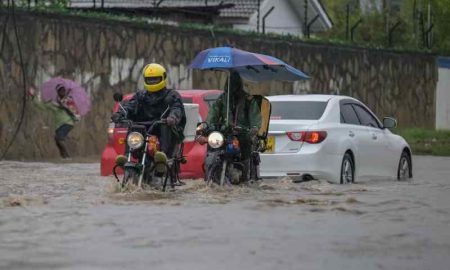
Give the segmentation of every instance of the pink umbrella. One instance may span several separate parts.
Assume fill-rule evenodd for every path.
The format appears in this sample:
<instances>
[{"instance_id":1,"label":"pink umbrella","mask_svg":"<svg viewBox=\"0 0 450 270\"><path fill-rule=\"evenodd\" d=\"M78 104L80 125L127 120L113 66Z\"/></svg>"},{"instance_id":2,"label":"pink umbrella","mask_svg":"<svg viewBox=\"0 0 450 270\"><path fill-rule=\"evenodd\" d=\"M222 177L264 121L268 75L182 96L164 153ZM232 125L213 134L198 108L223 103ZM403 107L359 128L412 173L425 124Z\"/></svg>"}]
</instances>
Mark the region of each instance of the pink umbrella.
<instances>
[{"instance_id":1,"label":"pink umbrella","mask_svg":"<svg viewBox=\"0 0 450 270\"><path fill-rule=\"evenodd\" d=\"M76 109L79 115L85 115L90 110L91 106L91 102L84 88L77 83L71 80L65 79L61 77L57 77L49 80L44 83L41 87L41 96L42 100L47 102L52 101L57 102L57 86L62 85L66 90L67 96L71 97L74 103L75 103Z\"/></svg>"}]
</instances>

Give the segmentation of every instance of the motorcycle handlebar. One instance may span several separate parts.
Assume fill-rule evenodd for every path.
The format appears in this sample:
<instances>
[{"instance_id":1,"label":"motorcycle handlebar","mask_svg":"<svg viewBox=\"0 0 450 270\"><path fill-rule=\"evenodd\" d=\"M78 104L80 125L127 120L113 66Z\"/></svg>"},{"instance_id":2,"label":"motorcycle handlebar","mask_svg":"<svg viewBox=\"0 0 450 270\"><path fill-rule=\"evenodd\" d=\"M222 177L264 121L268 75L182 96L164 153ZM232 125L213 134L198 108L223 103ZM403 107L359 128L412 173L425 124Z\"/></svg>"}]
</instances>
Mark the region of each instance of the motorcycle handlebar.
<instances>
[{"instance_id":1,"label":"motorcycle handlebar","mask_svg":"<svg viewBox=\"0 0 450 270\"><path fill-rule=\"evenodd\" d=\"M245 127L238 126L234 126L232 127L234 131L241 132L248 132L251 130Z\"/></svg>"},{"instance_id":2,"label":"motorcycle handlebar","mask_svg":"<svg viewBox=\"0 0 450 270\"><path fill-rule=\"evenodd\" d=\"M155 121L145 121L141 122L137 121L133 121L128 119L120 119L115 123L126 123L132 125L130 124L143 125L147 125L160 124L164 124L166 123L166 119L163 119Z\"/></svg>"},{"instance_id":3,"label":"motorcycle handlebar","mask_svg":"<svg viewBox=\"0 0 450 270\"><path fill-rule=\"evenodd\" d=\"M147 128L147 132L150 133L152 132L154 127L159 124L165 124L167 123L166 119L163 119L155 121L151 121L135 122L128 119L121 119L115 123L123 123L127 124L128 127L132 126L133 124L138 125L150 126Z\"/></svg>"},{"instance_id":4,"label":"motorcycle handlebar","mask_svg":"<svg viewBox=\"0 0 450 270\"><path fill-rule=\"evenodd\" d=\"M213 125L212 126L206 127L199 130L197 130L197 135L206 134L210 133L214 131L225 132L228 130L230 130L234 132L243 133L247 133L251 130L245 127L234 125L229 125L227 126L223 125L219 126Z\"/></svg>"}]
</instances>

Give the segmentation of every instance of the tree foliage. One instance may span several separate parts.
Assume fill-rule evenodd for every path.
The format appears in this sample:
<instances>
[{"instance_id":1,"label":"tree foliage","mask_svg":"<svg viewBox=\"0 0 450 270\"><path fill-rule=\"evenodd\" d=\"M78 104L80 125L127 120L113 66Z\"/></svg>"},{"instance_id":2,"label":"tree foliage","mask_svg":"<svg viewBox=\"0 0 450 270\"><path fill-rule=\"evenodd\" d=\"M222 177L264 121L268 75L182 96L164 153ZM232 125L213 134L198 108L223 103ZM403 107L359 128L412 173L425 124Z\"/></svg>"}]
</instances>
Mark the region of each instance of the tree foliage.
<instances>
[{"instance_id":1,"label":"tree foliage","mask_svg":"<svg viewBox=\"0 0 450 270\"><path fill-rule=\"evenodd\" d=\"M432 50L444 54L450 54L450 0L360 0L322 0L322 1L334 23L333 29L326 33L322 34L322 37L344 39L349 40L351 29L361 18L361 22L355 29L353 42L357 44L385 47L400 47L410 49L419 49ZM347 7L349 10L349 15L347 19Z\"/></svg>"}]
</instances>

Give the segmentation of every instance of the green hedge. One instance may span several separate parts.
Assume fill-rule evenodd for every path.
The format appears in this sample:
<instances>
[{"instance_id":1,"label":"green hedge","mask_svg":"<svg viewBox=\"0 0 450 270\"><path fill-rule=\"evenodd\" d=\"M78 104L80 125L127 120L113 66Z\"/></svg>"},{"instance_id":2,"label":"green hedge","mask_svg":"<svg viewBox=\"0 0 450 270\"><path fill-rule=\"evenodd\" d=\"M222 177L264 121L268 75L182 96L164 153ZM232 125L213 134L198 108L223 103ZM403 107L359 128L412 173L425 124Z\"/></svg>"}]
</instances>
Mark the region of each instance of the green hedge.
<instances>
[{"instance_id":1,"label":"green hedge","mask_svg":"<svg viewBox=\"0 0 450 270\"><path fill-rule=\"evenodd\" d=\"M414 154L432 155L443 156L450 156L450 131L445 131L433 130L414 128L408 129L399 129L392 131L395 133L403 136L410 145Z\"/></svg>"}]
</instances>

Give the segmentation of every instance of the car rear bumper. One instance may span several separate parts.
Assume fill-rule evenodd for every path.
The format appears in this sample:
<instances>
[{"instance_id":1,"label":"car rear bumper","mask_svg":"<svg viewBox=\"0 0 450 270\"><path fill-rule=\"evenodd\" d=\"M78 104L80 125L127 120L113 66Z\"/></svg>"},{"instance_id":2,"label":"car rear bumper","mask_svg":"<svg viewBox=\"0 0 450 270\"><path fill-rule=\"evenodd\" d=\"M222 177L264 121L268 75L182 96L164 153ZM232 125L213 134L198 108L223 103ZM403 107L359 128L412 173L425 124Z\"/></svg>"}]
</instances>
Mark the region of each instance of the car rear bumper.
<instances>
[{"instance_id":1,"label":"car rear bumper","mask_svg":"<svg viewBox=\"0 0 450 270\"><path fill-rule=\"evenodd\" d=\"M319 152L309 153L303 153L278 154L261 154L261 161L260 172L262 177L300 176L307 174L312 176L315 179L320 179L332 181L339 181L340 177L340 173L341 157L337 155Z\"/></svg>"}]
</instances>

